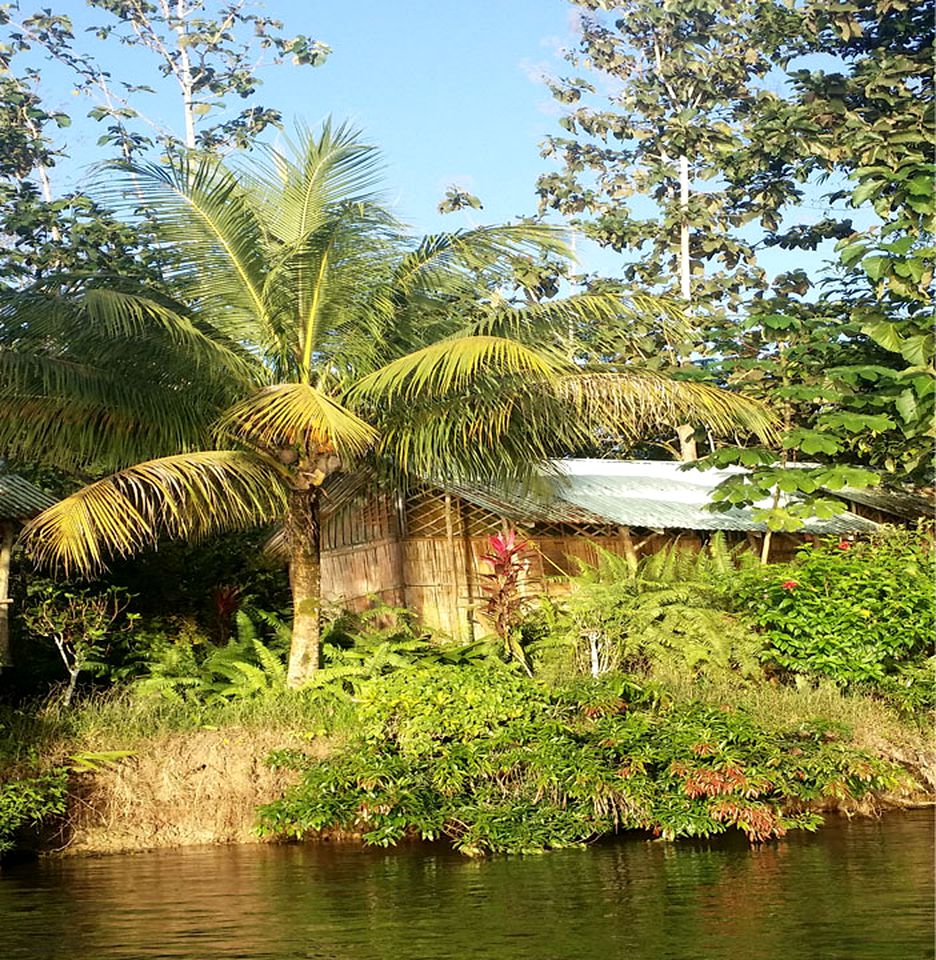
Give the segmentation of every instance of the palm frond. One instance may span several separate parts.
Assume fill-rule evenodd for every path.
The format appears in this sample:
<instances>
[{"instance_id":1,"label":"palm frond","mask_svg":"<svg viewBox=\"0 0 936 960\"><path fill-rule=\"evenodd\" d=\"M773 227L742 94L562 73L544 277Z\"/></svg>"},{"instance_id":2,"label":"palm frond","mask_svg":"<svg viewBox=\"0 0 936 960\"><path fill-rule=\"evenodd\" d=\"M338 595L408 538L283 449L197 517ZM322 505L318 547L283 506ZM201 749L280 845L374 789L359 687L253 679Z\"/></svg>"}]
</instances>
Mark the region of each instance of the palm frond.
<instances>
[{"instance_id":1,"label":"palm frond","mask_svg":"<svg viewBox=\"0 0 936 960\"><path fill-rule=\"evenodd\" d=\"M146 338L155 325L165 334L168 341L185 350L187 359L193 364L222 365L228 374L244 382L248 382L257 362L236 343L220 336L216 331L207 332L196 325L181 306L171 306L151 296L111 288L95 287L84 290L80 303L87 317L87 322L98 337L104 334L117 341Z\"/></svg>"},{"instance_id":2,"label":"palm frond","mask_svg":"<svg viewBox=\"0 0 936 960\"><path fill-rule=\"evenodd\" d=\"M382 165L377 148L361 142L359 131L346 124L334 127L328 118L317 137L307 126L299 124L295 140L281 135L276 145L267 148L267 164L255 164L242 178L258 198L265 225L280 242L289 245L299 244L329 221L338 206L364 203L370 200L381 178Z\"/></svg>"},{"instance_id":3,"label":"palm frond","mask_svg":"<svg viewBox=\"0 0 936 960\"><path fill-rule=\"evenodd\" d=\"M376 431L365 421L323 392L305 383L285 383L264 388L227 410L218 422L218 430L254 446L265 448L297 447L309 453L334 449L342 456L355 457L364 452L376 439Z\"/></svg>"},{"instance_id":4,"label":"palm frond","mask_svg":"<svg viewBox=\"0 0 936 960\"><path fill-rule=\"evenodd\" d=\"M236 529L269 522L285 512L285 491L278 473L254 455L232 451L206 451L147 461L102 479L69 496L34 518L25 526L21 540L40 565L55 568L66 574L100 571L108 557L128 555L144 547L155 544L160 535L177 538L197 538L226 529Z\"/></svg>"},{"instance_id":5,"label":"palm frond","mask_svg":"<svg viewBox=\"0 0 936 960\"><path fill-rule=\"evenodd\" d=\"M353 403L365 400L392 400L396 398L436 397L466 388L479 374L494 375L521 375L536 380L554 380L571 366L558 357L507 338L491 336L465 336L440 341L395 360L360 380L349 393L349 400Z\"/></svg>"},{"instance_id":6,"label":"palm frond","mask_svg":"<svg viewBox=\"0 0 936 960\"><path fill-rule=\"evenodd\" d=\"M586 292L557 299L518 305L501 301L492 303L479 312L477 318L466 331L478 335L494 335L510 337L541 344L553 340L560 342L565 350L575 355L588 353L600 355L605 352L620 351L625 344L631 353L640 354L640 343L651 327L656 327L667 341L689 340L693 331L691 321L679 304L669 298L640 295L624 298L615 292L603 293Z\"/></svg>"},{"instance_id":7,"label":"palm frond","mask_svg":"<svg viewBox=\"0 0 936 960\"><path fill-rule=\"evenodd\" d=\"M570 406L573 413L582 422L629 439L636 439L651 430L687 423L702 424L721 436L739 430L751 431L766 443L777 438L777 418L767 406L753 399L710 385L687 381L678 381L646 372L583 372L564 377L556 386L557 396Z\"/></svg>"},{"instance_id":8,"label":"palm frond","mask_svg":"<svg viewBox=\"0 0 936 960\"><path fill-rule=\"evenodd\" d=\"M428 235L422 239L418 246L401 259L394 277L395 286L408 294L422 290L437 296L440 292L454 295L478 291L477 275L494 271L497 276L508 280L512 263L521 258L551 254L567 257L570 252L565 228L532 221L522 221L514 224L492 226L486 225L467 230Z\"/></svg>"},{"instance_id":9,"label":"palm frond","mask_svg":"<svg viewBox=\"0 0 936 960\"><path fill-rule=\"evenodd\" d=\"M368 502L381 490L379 476L371 458L357 463L353 471L333 474L322 487L321 516L324 521L341 513L355 509Z\"/></svg>"},{"instance_id":10,"label":"palm frond","mask_svg":"<svg viewBox=\"0 0 936 960\"><path fill-rule=\"evenodd\" d=\"M227 331L235 332L240 325L268 324L267 307L262 294L266 269L266 235L248 194L236 175L215 158L189 156L171 158L166 164L134 163L117 165L129 175L125 181L109 191L114 206L142 207L152 213L159 238L170 245L171 274L186 288L188 298L199 305L200 312Z\"/></svg>"},{"instance_id":11,"label":"palm frond","mask_svg":"<svg viewBox=\"0 0 936 960\"><path fill-rule=\"evenodd\" d=\"M61 356L49 356L34 352L0 349L0 447L11 457L66 467L92 466L96 469L114 469L153 455L190 449L204 444L211 422L231 399L231 384L205 377L189 382L192 374L172 365L179 357L168 357L154 349L149 357L128 355L98 366Z\"/></svg>"},{"instance_id":12,"label":"palm frond","mask_svg":"<svg viewBox=\"0 0 936 960\"><path fill-rule=\"evenodd\" d=\"M24 291L0 291L0 350L21 357L49 357L91 368L108 369L149 361L152 369L133 378L136 382L169 373L184 382L190 381L193 367L208 370L216 382L226 381L233 387L248 382L256 372L257 360L241 343L231 340L191 314L186 307L145 286L132 290L121 289L127 282L116 277L110 286L89 286L85 279L63 276L55 278L68 288L35 287ZM0 383L7 387L11 381L3 379Z\"/></svg>"},{"instance_id":13,"label":"palm frond","mask_svg":"<svg viewBox=\"0 0 936 960\"><path fill-rule=\"evenodd\" d=\"M429 477L441 481L488 480L515 481L527 488L535 482L539 465L584 441L562 406L544 385L536 389L524 388L519 378L510 379L493 376L478 380L470 390L438 397L419 397L405 403L390 404L381 414L381 428L377 451L384 470L388 472L391 484L404 484L413 477Z\"/></svg>"},{"instance_id":14,"label":"palm frond","mask_svg":"<svg viewBox=\"0 0 936 960\"><path fill-rule=\"evenodd\" d=\"M271 563L285 565L289 562L290 554L290 544L288 532L284 526L279 526L263 542L260 549L263 557Z\"/></svg>"}]
</instances>

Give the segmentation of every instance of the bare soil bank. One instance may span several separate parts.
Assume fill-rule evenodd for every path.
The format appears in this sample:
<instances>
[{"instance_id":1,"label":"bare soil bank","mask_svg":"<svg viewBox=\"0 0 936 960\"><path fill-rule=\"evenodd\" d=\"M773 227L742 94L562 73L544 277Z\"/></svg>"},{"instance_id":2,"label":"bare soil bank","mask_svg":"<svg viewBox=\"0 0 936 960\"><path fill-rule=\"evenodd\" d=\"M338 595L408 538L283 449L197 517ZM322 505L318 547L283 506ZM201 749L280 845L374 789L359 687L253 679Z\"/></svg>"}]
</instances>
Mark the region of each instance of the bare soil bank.
<instances>
[{"instance_id":1,"label":"bare soil bank","mask_svg":"<svg viewBox=\"0 0 936 960\"><path fill-rule=\"evenodd\" d=\"M170 734L148 742L135 753L112 768L76 775L64 828L46 844L46 850L67 855L117 853L202 844L260 842L254 830L257 806L277 798L295 777L290 771L271 769L264 760L273 749L293 746L313 755L325 756L327 743L271 730L229 728Z\"/></svg>"},{"instance_id":2,"label":"bare soil bank","mask_svg":"<svg viewBox=\"0 0 936 960\"><path fill-rule=\"evenodd\" d=\"M329 741L272 730L231 728L181 732L145 742L135 754L111 768L76 776L65 827L45 844L46 852L67 855L122 853L204 844L261 842L255 831L257 806L275 799L294 780L294 772L271 769L264 760L272 750L292 746L319 758L328 755ZM882 741L864 746L902 766L909 773L903 789L857 802L829 799L816 806L824 812L871 816L887 809L932 805L936 799L936 745L921 742L896 744Z\"/></svg>"}]
</instances>

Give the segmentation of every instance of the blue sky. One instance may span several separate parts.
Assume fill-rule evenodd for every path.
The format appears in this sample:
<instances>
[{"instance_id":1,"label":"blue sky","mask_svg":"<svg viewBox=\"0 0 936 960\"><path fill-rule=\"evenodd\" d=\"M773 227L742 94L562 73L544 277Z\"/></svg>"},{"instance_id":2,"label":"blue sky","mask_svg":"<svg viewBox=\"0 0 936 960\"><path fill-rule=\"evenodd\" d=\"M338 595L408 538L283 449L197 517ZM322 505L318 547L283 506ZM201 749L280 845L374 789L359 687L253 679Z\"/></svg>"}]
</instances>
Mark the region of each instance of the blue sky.
<instances>
[{"instance_id":1,"label":"blue sky","mask_svg":"<svg viewBox=\"0 0 936 960\"><path fill-rule=\"evenodd\" d=\"M474 217L480 222L498 222L536 212L535 181L553 163L540 157L539 145L548 134L560 132L557 121L562 112L541 79L544 73L563 73L562 48L575 46L574 18L577 8L563 0L360 0L355 5L313 0L267 0L266 11L283 20L288 34L302 33L328 43L334 51L324 66L316 69L281 66L265 70L260 102L281 109L288 123L298 118L314 125L327 116L350 121L381 149L386 161L387 195L400 217L419 233L464 226ZM43 75L49 102L77 116L68 134L69 161L56 172L61 190L101 154L93 147L101 128L77 119L87 106L74 101L67 76L55 67L45 67ZM480 196L485 209L440 217L435 208L448 186L455 183ZM582 269L615 275L622 257L582 242L577 245ZM113 70L115 77L155 85L152 61L142 74L138 51L123 49ZM804 265L812 273L822 257L775 252L767 254L762 262L772 272ZM179 132L181 125L176 99L156 97L153 110ZM57 0L52 9L72 15L78 29L89 21L83 0ZM817 191L802 212L802 220L819 219L823 205Z\"/></svg>"},{"instance_id":2,"label":"blue sky","mask_svg":"<svg viewBox=\"0 0 936 960\"><path fill-rule=\"evenodd\" d=\"M484 203L483 219L499 220L536 211L535 179L546 168L537 145L555 128L557 111L546 87L537 77L541 71L562 69L555 49L575 41L569 28L571 5L563 0L505 0L366 2L353 7L279 0L276 7L291 26L319 37L332 45L334 53L323 68L303 73L303 89L282 100L286 112L312 119L328 113L353 120L380 144L388 161L388 182L402 214L420 230L439 225L435 207L448 185L456 182L478 195ZM458 216L444 219L450 227Z\"/></svg>"},{"instance_id":3,"label":"blue sky","mask_svg":"<svg viewBox=\"0 0 936 960\"><path fill-rule=\"evenodd\" d=\"M539 77L544 69L562 70L558 46L575 42L570 27L572 6L564 0L434 0L364 0L353 5L313 0L266 0L265 11L284 21L284 30L291 35L299 32L328 43L334 51L322 68L267 67L259 100L282 111L288 124L298 118L314 125L329 115L359 127L366 138L380 147L386 161L387 195L407 222L420 231L464 224L461 213L442 218L434 211L448 184L457 183L483 198L484 210L477 216L491 222L536 212L535 179L546 167L537 146L555 127L559 111ZM102 129L78 119L91 104L72 95L66 73L55 64L43 66L44 91L50 104L75 116L75 124L67 133L68 160L58 172L63 188L101 155L94 145ZM108 45L113 77L156 86L155 62L147 60L146 73L139 70L144 54ZM108 19L99 13L89 17L83 0L49 0L53 10L71 15L78 35L86 24ZM152 111L181 134L182 120L172 95L151 99Z\"/></svg>"}]
</instances>

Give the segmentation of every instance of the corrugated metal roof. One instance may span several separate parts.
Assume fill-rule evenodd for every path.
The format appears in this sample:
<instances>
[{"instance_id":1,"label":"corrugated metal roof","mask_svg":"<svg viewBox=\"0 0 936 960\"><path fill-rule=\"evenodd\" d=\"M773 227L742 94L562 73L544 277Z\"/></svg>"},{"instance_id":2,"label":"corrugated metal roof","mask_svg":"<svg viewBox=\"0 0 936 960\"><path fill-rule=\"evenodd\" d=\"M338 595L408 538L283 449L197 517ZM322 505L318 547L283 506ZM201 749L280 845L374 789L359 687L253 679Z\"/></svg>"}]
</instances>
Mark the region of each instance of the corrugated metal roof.
<instances>
[{"instance_id":1,"label":"corrugated metal roof","mask_svg":"<svg viewBox=\"0 0 936 960\"><path fill-rule=\"evenodd\" d=\"M30 482L15 474L5 472L0 463L0 520L24 520L36 515L57 501Z\"/></svg>"},{"instance_id":2,"label":"corrugated metal roof","mask_svg":"<svg viewBox=\"0 0 936 960\"><path fill-rule=\"evenodd\" d=\"M927 498L914 493L883 488L873 488L859 489L846 488L833 492L833 496L851 502L857 503L894 516L910 520L925 517L933 517L936 512L936 505L932 498Z\"/></svg>"},{"instance_id":3,"label":"corrugated metal roof","mask_svg":"<svg viewBox=\"0 0 936 960\"><path fill-rule=\"evenodd\" d=\"M722 513L707 509L713 489L726 478L743 471L736 469L699 471L682 469L681 463L660 461L561 460L552 463L553 471L544 474L543 489L533 494L509 493L463 485L447 486L450 491L479 506L522 523L597 523L657 529L678 529L764 532L767 526L753 519L752 508L733 508ZM805 523L802 532L831 535L873 531L878 525L867 519L845 511L829 519L812 518Z\"/></svg>"}]
</instances>

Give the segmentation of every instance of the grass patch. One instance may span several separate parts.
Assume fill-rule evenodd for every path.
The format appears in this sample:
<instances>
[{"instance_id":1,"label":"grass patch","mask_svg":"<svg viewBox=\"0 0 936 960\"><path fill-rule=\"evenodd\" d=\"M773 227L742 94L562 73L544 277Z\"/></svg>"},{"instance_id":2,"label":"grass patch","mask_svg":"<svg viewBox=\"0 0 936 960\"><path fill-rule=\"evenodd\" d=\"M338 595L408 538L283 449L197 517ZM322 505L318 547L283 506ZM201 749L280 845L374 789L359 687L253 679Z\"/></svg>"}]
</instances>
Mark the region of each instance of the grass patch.
<instances>
[{"instance_id":1,"label":"grass patch","mask_svg":"<svg viewBox=\"0 0 936 960\"><path fill-rule=\"evenodd\" d=\"M831 682L789 685L773 682L764 682L745 684L719 680L700 682L679 674L658 677L672 696L678 701L698 701L715 705L727 704L745 709L763 729L774 730L808 722L819 717L831 723L846 727L856 745L867 747L883 739L898 742L925 743L931 718L922 716L909 719L883 701L861 693L844 690Z\"/></svg>"},{"instance_id":2,"label":"grass patch","mask_svg":"<svg viewBox=\"0 0 936 960\"><path fill-rule=\"evenodd\" d=\"M141 696L125 689L92 695L66 708L58 695L41 703L18 707L0 706L0 781L61 765L72 753L129 750L171 734L231 728L308 736L341 736L353 723L353 709L350 703L318 699L302 692L286 690L265 696L211 704L204 704Z\"/></svg>"}]
</instances>

